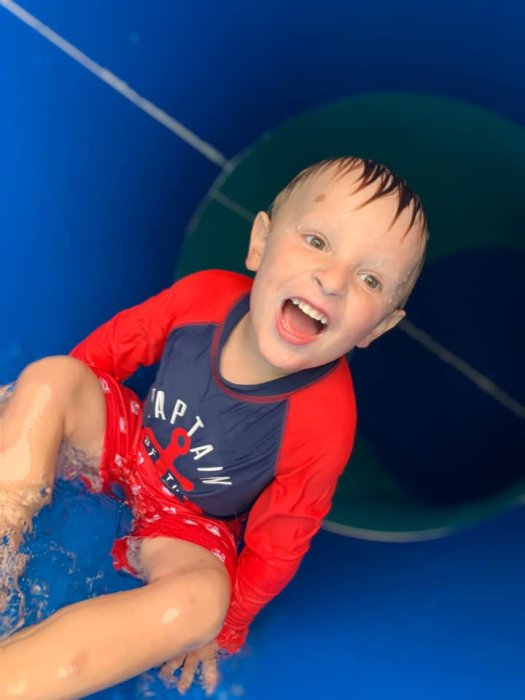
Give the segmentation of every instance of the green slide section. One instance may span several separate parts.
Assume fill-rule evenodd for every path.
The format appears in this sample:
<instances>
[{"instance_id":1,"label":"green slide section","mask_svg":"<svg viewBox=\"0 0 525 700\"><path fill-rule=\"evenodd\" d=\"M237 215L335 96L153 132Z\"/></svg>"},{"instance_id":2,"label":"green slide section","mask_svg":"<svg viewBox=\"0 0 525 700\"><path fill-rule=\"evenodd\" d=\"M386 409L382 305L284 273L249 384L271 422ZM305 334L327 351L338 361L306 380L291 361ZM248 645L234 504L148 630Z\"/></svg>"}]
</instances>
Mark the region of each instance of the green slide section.
<instances>
[{"instance_id":1,"label":"green slide section","mask_svg":"<svg viewBox=\"0 0 525 700\"><path fill-rule=\"evenodd\" d=\"M176 277L201 269L220 268L242 271L252 217L258 210L267 209L277 193L298 171L321 159L347 154L379 160L403 175L423 199L432 230L427 259L442 258L462 250L487 247L523 248L523 229L512 223L522 219L522 193L525 189L525 140L522 128L476 106L431 95L391 92L357 96L326 105L292 119L276 130L263 136L255 145L241 154L213 185L191 223L176 269ZM490 498L448 506L432 507L409 498L384 468L371 445L359 434L356 447L339 485L327 526L344 534L388 540L406 540L438 536L476 523L514 505L525 492L525 482L517 483Z\"/></svg>"}]
</instances>

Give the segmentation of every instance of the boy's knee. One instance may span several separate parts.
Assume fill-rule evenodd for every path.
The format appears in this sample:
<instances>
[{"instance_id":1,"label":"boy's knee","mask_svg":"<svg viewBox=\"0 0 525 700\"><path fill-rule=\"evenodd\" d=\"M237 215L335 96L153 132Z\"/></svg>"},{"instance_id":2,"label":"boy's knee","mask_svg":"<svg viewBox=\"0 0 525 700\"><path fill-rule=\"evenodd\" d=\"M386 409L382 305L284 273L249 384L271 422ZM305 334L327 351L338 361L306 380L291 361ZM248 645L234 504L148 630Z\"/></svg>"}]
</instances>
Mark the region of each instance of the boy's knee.
<instances>
[{"instance_id":1,"label":"boy's knee","mask_svg":"<svg viewBox=\"0 0 525 700\"><path fill-rule=\"evenodd\" d=\"M102 391L98 379L92 370L81 361L69 356L51 356L36 361L27 366L21 375L18 383L21 387L25 382L34 387L41 385L50 387L54 400L62 403L63 407L67 409L71 405L78 406L82 404L82 398L95 396L97 402L102 395Z\"/></svg>"},{"instance_id":2,"label":"boy's knee","mask_svg":"<svg viewBox=\"0 0 525 700\"><path fill-rule=\"evenodd\" d=\"M63 422L62 428L65 439L88 454L98 455L101 451L105 427L105 401L100 383L95 373L81 361L69 356L51 356L36 361L26 367L17 383L17 392L25 391L24 395L32 400L36 396L39 386L45 389L46 403Z\"/></svg>"},{"instance_id":3,"label":"boy's knee","mask_svg":"<svg viewBox=\"0 0 525 700\"><path fill-rule=\"evenodd\" d=\"M228 609L230 598L230 586L226 571L213 567L200 569L193 572L190 590L192 601L192 606L202 614L203 620L203 633L206 638L204 642L213 640L219 633Z\"/></svg>"},{"instance_id":4,"label":"boy's knee","mask_svg":"<svg viewBox=\"0 0 525 700\"><path fill-rule=\"evenodd\" d=\"M85 377L89 375L90 371L88 367L80 361L67 355L61 356L60 355L47 357L37 360L27 366L20 376L20 380L49 384L57 388L72 388Z\"/></svg>"},{"instance_id":5,"label":"boy's knee","mask_svg":"<svg viewBox=\"0 0 525 700\"><path fill-rule=\"evenodd\" d=\"M230 596L230 587L227 572L214 567L204 567L177 576L178 583L183 586L185 594L181 602L187 610L181 610L181 614L192 620L193 634L191 639L187 640L188 647L193 648L199 647L216 638L220 631L229 606Z\"/></svg>"}]
</instances>

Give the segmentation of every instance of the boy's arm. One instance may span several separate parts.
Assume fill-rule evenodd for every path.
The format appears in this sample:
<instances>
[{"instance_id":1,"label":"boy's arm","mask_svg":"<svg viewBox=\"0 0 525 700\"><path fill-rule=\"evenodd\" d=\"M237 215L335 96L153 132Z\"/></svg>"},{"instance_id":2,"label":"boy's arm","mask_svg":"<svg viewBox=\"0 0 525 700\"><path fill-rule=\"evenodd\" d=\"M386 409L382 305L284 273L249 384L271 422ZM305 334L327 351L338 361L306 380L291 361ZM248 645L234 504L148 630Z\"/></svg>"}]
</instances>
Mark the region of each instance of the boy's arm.
<instances>
[{"instance_id":1,"label":"boy's arm","mask_svg":"<svg viewBox=\"0 0 525 700\"><path fill-rule=\"evenodd\" d=\"M229 609L223 628L217 640L221 647L233 653L243 645L251 622L257 613L286 586L295 574L312 538L316 534L329 511L337 481L347 462L352 448L355 430L355 409L352 396L349 410L342 412L330 432L318 423L313 431L302 425L300 441L295 440L283 449L284 461L272 483L263 491L250 512L245 535L245 546L239 558L235 584ZM323 445L318 440L322 434L324 439ZM326 416L319 421L325 424ZM288 420L294 421L293 413Z\"/></svg>"},{"instance_id":2,"label":"boy's arm","mask_svg":"<svg viewBox=\"0 0 525 700\"><path fill-rule=\"evenodd\" d=\"M154 364L160 359L167 339L176 324L180 322L220 322L224 315L224 305L227 309L235 299L249 290L250 282L246 277L217 270L198 272L184 277L169 288L138 305L119 313L112 319L98 328L74 348L71 355L83 361L89 366L105 371L121 382L131 375L141 366Z\"/></svg>"},{"instance_id":3,"label":"boy's arm","mask_svg":"<svg viewBox=\"0 0 525 700\"><path fill-rule=\"evenodd\" d=\"M295 478L290 475L276 479L261 495L253 508L249 518L245 536L245 547L240 555L232 599L222 631L217 640L220 646L233 653L241 647L245 640L249 626L256 614L288 584L295 574L312 538L320 528L322 521L329 511L336 482L332 475L328 481L320 475L323 465L319 464L317 469L312 470L310 478L306 473Z\"/></svg>"}]
</instances>

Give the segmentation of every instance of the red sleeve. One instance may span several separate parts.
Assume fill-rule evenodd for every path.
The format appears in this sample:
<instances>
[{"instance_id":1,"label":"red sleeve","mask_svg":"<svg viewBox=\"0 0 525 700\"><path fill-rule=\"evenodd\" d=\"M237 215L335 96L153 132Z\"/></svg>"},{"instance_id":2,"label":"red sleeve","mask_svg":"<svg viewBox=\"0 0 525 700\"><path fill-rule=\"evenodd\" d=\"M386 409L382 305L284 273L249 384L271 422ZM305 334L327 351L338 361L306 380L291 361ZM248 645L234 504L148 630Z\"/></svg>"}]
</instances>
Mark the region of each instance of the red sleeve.
<instances>
[{"instance_id":1,"label":"red sleeve","mask_svg":"<svg viewBox=\"0 0 525 700\"><path fill-rule=\"evenodd\" d=\"M125 380L141 365L149 365L158 361L176 316L177 304L177 284L138 305L120 312L113 318L95 330L72 350L71 355L85 362L87 365L107 372L119 381Z\"/></svg>"},{"instance_id":2,"label":"red sleeve","mask_svg":"<svg viewBox=\"0 0 525 700\"><path fill-rule=\"evenodd\" d=\"M250 512L245 537L245 546L239 558L235 584L229 609L223 628L218 638L219 645L231 653L237 651L243 644L254 616L288 584L295 574L312 538L316 534L329 511L337 480L346 465L353 445L356 419L354 396L348 369L344 367L348 379L342 382L341 371L337 372L339 380L335 396L331 395L329 404L318 403L319 397L314 394L303 399L310 407L310 420L305 421L304 402L291 403L276 477L262 493Z\"/></svg>"},{"instance_id":3,"label":"red sleeve","mask_svg":"<svg viewBox=\"0 0 525 700\"><path fill-rule=\"evenodd\" d=\"M233 298L248 290L250 282L243 276L221 271L206 271L189 275L162 292L140 304L119 313L112 319L98 328L74 348L70 354L88 365L107 372L119 381L123 381L137 370L140 365L152 365L159 360L171 330L180 323L221 321Z\"/></svg>"}]
</instances>

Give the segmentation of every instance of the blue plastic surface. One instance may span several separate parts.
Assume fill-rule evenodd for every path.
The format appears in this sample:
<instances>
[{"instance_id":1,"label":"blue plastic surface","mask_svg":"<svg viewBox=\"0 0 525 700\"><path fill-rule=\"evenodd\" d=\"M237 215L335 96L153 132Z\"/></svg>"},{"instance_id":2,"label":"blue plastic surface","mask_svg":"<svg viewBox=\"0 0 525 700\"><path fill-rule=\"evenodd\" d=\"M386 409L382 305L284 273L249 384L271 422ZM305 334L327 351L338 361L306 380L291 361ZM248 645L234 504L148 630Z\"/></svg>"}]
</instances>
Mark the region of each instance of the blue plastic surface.
<instances>
[{"instance_id":1,"label":"blue plastic surface","mask_svg":"<svg viewBox=\"0 0 525 700\"><path fill-rule=\"evenodd\" d=\"M0 5L0 193L2 269L0 280L0 382L12 380L26 363L43 355L65 352L102 320L169 284L184 229L220 169L141 111ZM525 56L522 46L525 6L519 0L424 3L414 1L357 3L329 0L323 3L271 0L185 3L93 0L89 3L23 0L25 9L230 158L291 115L338 97L388 88L437 93L471 101L494 110L520 124L524 123ZM454 537L433 542L396 545L357 541L321 532L294 582L256 620L246 651L224 664L218 700L283 698L432 699L520 700L525 694L523 666L525 512L522 507ZM122 512L113 504L61 485L53 506L38 518L27 582L34 614L87 595L137 584L111 570L108 551ZM101 700L172 697L151 674L95 696ZM188 696L203 697L197 688Z\"/></svg>"}]
</instances>

